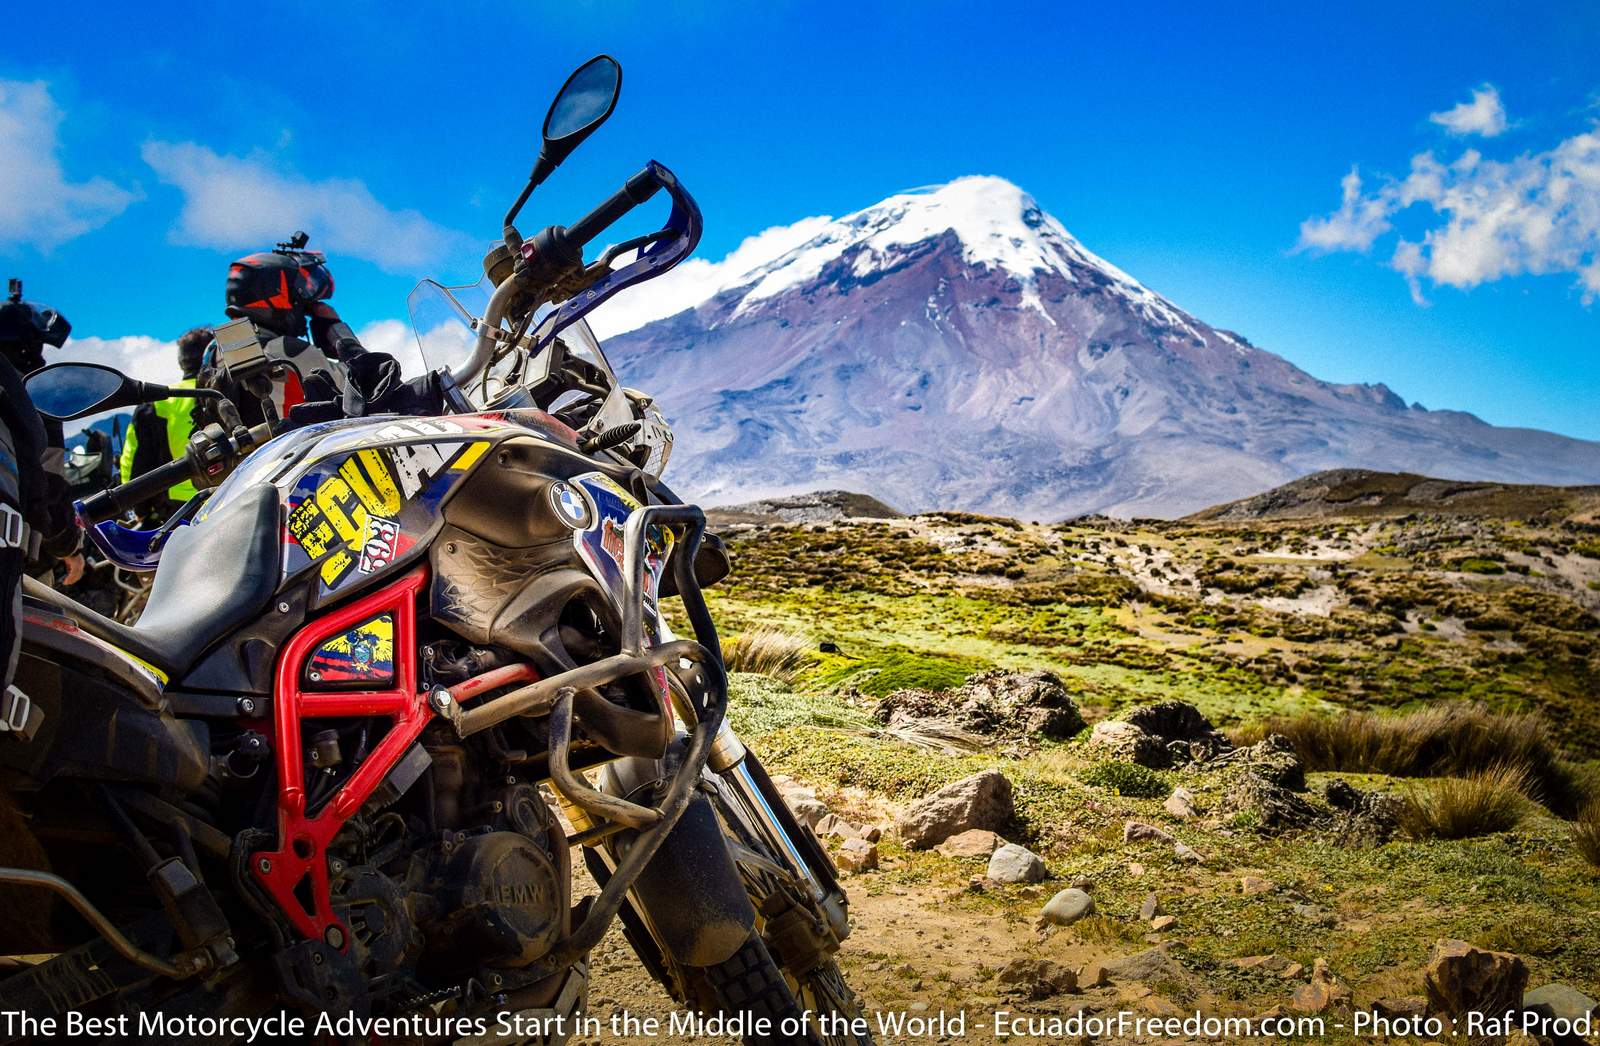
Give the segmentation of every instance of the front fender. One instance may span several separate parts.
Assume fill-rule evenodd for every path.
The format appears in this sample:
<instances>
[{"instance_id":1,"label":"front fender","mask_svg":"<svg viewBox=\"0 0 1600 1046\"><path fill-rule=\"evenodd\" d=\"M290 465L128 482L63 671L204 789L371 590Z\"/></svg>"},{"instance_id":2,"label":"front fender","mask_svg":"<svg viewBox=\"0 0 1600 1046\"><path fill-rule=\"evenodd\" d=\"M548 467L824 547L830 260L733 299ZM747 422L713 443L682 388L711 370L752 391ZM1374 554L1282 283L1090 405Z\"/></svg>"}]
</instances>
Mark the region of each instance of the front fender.
<instances>
[{"instance_id":1,"label":"front fender","mask_svg":"<svg viewBox=\"0 0 1600 1046\"><path fill-rule=\"evenodd\" d=\"M727 844L719 818L705 794L698 794L633 886L632 896L661 951L681 965L705 968L730 958L749 937L755 923L755 911ZM599 775L598 787L608 794L626 798L653 792L660 783L670 778L688 741L685 735L676 736L663 759L625 758L606 765ZM635 834L629 831L613 836L604 844L615 862L624 856Z\"/></svg>"}]
</instances>

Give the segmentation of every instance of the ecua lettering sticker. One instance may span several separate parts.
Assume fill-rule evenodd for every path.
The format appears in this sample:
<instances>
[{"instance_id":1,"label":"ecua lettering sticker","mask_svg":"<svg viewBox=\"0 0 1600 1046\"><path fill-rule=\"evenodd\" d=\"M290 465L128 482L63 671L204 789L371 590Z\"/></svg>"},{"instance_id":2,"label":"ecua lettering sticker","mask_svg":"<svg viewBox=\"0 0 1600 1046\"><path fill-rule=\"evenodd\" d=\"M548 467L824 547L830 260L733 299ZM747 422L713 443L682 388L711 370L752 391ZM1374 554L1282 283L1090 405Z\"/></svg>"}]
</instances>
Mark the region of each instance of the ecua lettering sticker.
<instances>
[{"instance_id":1,"label":"ecua lettering sticker","mask_svg":"<svg viewBox=\"0 0 1600 1046\"><path fill-rule=\"evenodd\" d=\"M326 685L391 683L394 679L393 618L388 614L381 614L352 628L342 635L328 639L316 648L306 664L306 678L309 683Z\"/></svg>"},{"instance_id":2,"label":"ecua lettering sticker","mask_svg":"<svg viewBox=\"0 0 1600 1046\"><path fill-rule=\"evenodd\" d=\"M442 501L490 446L486 440L442 443L415 443L364 448L318 461L297 480L288 498L285 526L285 577L315 565L325 592L329 593L384 571L406 556L435 525ZM407 422L367 433L369 440L416 438L424 422Z\"/></svg>"}]
</instances>

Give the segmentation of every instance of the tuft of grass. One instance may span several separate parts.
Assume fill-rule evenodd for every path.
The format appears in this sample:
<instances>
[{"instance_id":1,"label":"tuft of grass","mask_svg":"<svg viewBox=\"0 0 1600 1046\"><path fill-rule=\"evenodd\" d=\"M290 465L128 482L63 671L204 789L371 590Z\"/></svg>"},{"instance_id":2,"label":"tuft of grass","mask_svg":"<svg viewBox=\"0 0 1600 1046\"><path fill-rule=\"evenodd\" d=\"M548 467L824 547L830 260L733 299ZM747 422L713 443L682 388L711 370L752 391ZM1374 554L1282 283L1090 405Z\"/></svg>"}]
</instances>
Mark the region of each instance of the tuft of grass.
<instances>
[{"instance_id":1,"label":"tuft of grass","mask_svg":"<svg viewBox=\"0 0 1600 1046\"><path fill-rule=\"evenodd\" d=\"M812 662L814 646L805 636L786 630L762 626L740 633L723 644L724 663L728 672L756 673L771 676L785 683L791 683Z\"/></svg>"},{"instance_id":2,"label":"tuft of grass","mask_svg":"<svg viewBox=\"0 0 1600 1046\"><path fill-rule=\"evenodd\" d=\"M1457 702L1440 704L1402 715L1346 712L1335 716L1308 714L1268 719L1258 728L1241 731L1238 740L1250 742L1271 732L1287 736L1309 770L1384 774L1403 777L1464 776L1498 764L1523 768L1528 792L1558 814L1571 817L1589 798L1589 787L1571 763L1564 759L1545 720L1533 714L1492 712L1478 703Z\"/></svg>"},{"instance_id":3,"label":"tuft of grass","mask_svg":"<svg viewBox=\"0 0 1600 1046\"><path fill-rule=\"evenodd\" d=\"M1522 820L1529 781L1527 768L1514 764L1502 764L1462 777L1438 778L1411 788L1406 797L1406 806L1401 818L1402 828L1415 839L1463 839L1509 831Z\"/></svg>"},{"instance_id":4,"label":"tuft of grass","mask_svg":"<svg viewBox=\"0 0 1600 1046\"><path fill-rule=\"evenodd\" d=\"M1160 799L1170 795L1173 787L1160 773L1139 765L1127 762L1110 761L1096 764L1081 770L1077 776L1080 781L1092 787L1105 788L1119 795L1135 798Z\"/></svg>"},{"instance_id":5,"label":"tuft of grass","mask_svg":"<svg viewBox=\"0 0 1600 1046\"><path fill-rule=\"evenodd\" d=\"M1600 870L1600 801L1594 801L1585 806L1572 826L1572 836L1575 850L1591 865Z\"/></svg>"},{"instance_id":6,"label":"tuft of grass","mask_svg":"<svg viewBox=\"0 0 1600 1046\"><path fill-rule=\"evenodd\" d=\"M892 647L878 650L861 659L827 668L818 674L815 681L825 687L852 683L864 693L879 697L905 689L946 690L959 687L969 676L992 666L979 659Z\"/></svg>"}]
</instances>

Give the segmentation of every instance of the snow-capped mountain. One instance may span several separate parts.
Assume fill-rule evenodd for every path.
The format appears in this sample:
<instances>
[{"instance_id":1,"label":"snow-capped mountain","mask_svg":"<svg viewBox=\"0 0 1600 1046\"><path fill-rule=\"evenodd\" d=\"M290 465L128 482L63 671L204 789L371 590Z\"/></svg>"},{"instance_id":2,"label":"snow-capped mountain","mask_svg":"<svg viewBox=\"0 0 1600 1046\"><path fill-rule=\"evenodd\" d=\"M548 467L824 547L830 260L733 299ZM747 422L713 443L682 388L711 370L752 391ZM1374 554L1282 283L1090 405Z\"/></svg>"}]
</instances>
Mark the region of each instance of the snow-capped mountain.
<instances>
[{"instance_id":1,"label":"snow-capped mountain","mask_svg":"<svg viewBox=\"0 0 1600 1046\"><path fill-rule=\"evenodd\" d=\"M1019 188L1000 178L972 177L896 196L838 220L814 219L747 243L728 263L677 273L684 309L608 341L608 354L627 384L653 392L676 428L677 444L667 479L677 488L712 505L836 487L873 494L904 510L959 508L1045 519L1088 513L1175 516L1255 493L1307 473L1337 467L1420 472L1445 477L1556 484L1600 482L1600 445L1533 430L1493 427L1468 414L1409 406L1383 385L1333 385L1190 315L1089 251Z\"/></svg>"}]
</instances>

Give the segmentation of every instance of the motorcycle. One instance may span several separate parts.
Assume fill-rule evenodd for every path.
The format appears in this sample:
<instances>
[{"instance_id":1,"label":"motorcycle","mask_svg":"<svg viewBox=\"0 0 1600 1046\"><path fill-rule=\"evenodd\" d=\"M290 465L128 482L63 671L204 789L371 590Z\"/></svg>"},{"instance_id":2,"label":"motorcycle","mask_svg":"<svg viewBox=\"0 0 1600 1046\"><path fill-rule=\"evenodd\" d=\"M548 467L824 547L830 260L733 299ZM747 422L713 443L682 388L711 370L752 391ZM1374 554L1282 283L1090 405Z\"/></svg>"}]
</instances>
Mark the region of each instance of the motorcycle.
<instances>
[{"instance_id":1,"label":"motorcycle","mask_svg":"<svg viewBox=\"0 0 1600 1046\"><path fill-rule=\"evenodd\" d=\"M25 587L23 658L0 711L0 954L0 999L32 1016L92 1013L144 1038L243 1037L263 1015L301 1016L300 1033L334 1038L553 1043L601 1029L586 1019L589 953L617 918L644 967L683 1005L734 1016L747 1043L870 1043L835 956L849 929L846 898L825 849L788 811L759 762L726 721L727 689L715 627L701 593L730 569L702 514L661 482L672 436L649 397L621 386L583 317L620 290L669 270L695 247L699 208L670 171L653 161L587 217L523 240L513 223L532 192L611 114L620 92L620 66L604 55L581 66L558 92L545 120L542 150L474 289L425 282L412 297L413 322L447 410L433 417L387 416L248 428L216 389L164 389L92 364L54 364L28 377L39 409L64 420L173 395L210 397L220 419L197 432L183 458L80 502L79 515L109 559L157 571L139 624L122 625L40 585ZM185 478L206 489L158 531L132 531L115 520L131 506ZM584 246L661 191L673 202L664 227L583 260ZM574 847L600 890L574 898ZM663 609L671 599L693 638L678 638Z\"/></svg>"}]
</instances>

